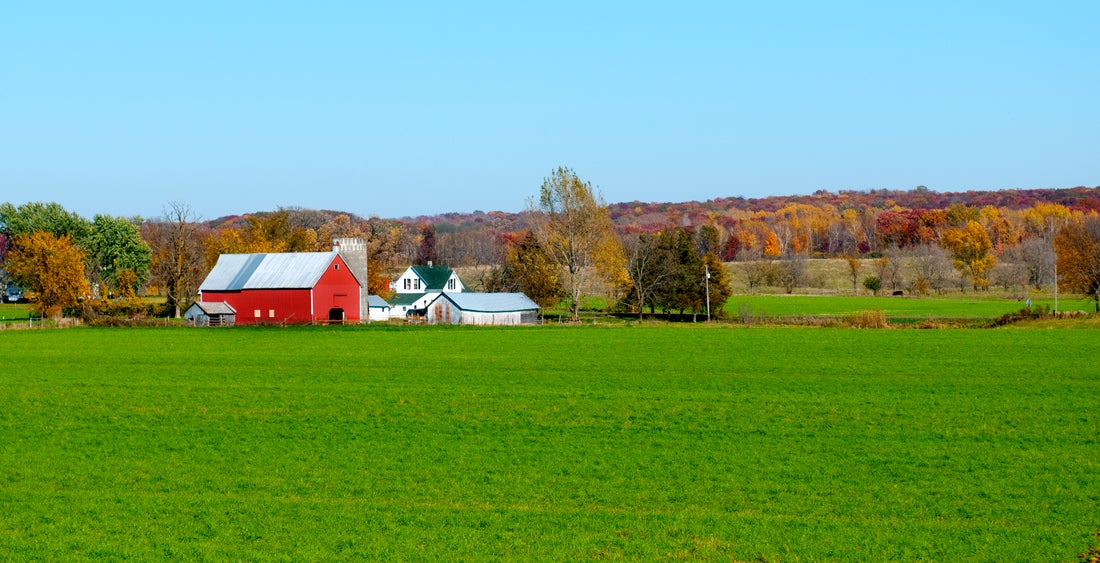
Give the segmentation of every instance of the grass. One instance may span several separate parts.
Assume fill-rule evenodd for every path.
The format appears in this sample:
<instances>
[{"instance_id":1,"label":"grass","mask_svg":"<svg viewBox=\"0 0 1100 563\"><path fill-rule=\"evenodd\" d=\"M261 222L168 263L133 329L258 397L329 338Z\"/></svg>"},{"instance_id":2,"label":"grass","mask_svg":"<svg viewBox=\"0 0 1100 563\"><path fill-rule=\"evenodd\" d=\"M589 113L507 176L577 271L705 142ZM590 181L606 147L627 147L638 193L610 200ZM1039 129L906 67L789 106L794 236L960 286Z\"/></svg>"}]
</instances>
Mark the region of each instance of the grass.
<instances>
[{"instance_id":1,"label":"grass","mask_svg":"<svg viewBox=\"0 0 1100 563\"><path fill-rule=\"evenodd\" d=\"M1095 409L1100 373L1092 364L1100 343L1090 331L1028 330L857 331L840 329L622 326L495 329L378 327L85 329L0 332L0 365L5 391L0 397L0 551L26 560L93 559L472 560L675 559L797 561L840 560L1073 560L1100 525L1100 416Z\"/></svg>"},{"instance_id":2,"label":"grass","mask_svg":"<svg viewBox=\"0 0 1100 563\"><path fill-rule=\"evenodd\" d=\"M877 309L882 311L889 317L977 317L994 318L1026 307L1024 302L997 295L989 296L970 294L919 298L901 297L812 296L806 295L734 295L726 304L726 310L734 319L747 310L750 315L777 316L832 315L847 315L858 311ZM1074 297L1070 299L1059 298L1058 309L1063 312L1076 311L1092 312L1092 300ZM1049 296L1031 298L1033 307L1052 307L1053 299Z\"/></svg>"},{"instance_id":3,"label":"grass","mask_svg":"<svg viewBox=\"0 0 1100 563\"><path fill-rule=\"evenodd\" d=\"M23 303L0 303L0 324L16 322L27 322L31 317L31 305Z\"/></svg>"}]
</instances>

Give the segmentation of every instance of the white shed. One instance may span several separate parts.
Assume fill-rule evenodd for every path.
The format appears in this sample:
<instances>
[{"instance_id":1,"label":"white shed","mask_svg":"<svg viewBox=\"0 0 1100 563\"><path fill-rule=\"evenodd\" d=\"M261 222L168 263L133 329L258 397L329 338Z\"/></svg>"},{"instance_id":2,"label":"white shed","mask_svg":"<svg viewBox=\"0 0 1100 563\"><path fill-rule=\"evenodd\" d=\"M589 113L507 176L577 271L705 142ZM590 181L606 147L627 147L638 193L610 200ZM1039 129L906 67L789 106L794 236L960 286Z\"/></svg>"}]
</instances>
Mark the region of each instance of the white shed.
<instances>
[{"instance_id":1,"label":"white shed","mask_svg":"<svg viewBox=\"0 0 1100 563\"><path fill-rule=\"evenodd\" d=\"M426 307L427 323L436 324L509 325L536 324L538 320L538 305L522 293L442 293Z\"/></svg>"},{"instance_id":2,"label":"white shed","mask_svg":"<svg viewBox=\"0 0 1100 563\"><path fill-rule=\"evenodd\" d=\"M380 296L376 295L368 295L369 311L369 316L368 318L370 322L386 321L390 320L392 307L389 303Z\"/></svg>"}]
</instances>

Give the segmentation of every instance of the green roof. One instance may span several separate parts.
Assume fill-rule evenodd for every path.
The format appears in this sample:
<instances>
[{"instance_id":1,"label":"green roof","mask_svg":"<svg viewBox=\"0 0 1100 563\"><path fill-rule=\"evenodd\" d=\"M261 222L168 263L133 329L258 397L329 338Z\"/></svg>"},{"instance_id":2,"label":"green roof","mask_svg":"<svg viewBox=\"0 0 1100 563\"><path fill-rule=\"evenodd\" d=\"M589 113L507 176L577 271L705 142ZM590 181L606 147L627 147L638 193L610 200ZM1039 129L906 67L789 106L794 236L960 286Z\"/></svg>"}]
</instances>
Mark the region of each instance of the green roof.
<instances>
[{"instance_id":1,"label":"green roof","mask_svg":"<svg viewBox=\"0 0 1100 563\"><path fill-rule=\"evenodd\" d=\"M425 293L397 293L388 302L394 307L405 306L409 306L413 304L418 300L425 296Z\"/></svg>"},{"instance_id":2,"label":"green roof","mask_svg":"<svg viewBox=\"0 0 1100 563\"><path fill-rule=\"evenodd\" d=\"M412 271L423 280L425 284L425 289L429 291L442 291L446 289L446 283L453 273L453 271L450 267L442 266L429 266L415 265L411 267Z\"/></svg>"}]
</instances>

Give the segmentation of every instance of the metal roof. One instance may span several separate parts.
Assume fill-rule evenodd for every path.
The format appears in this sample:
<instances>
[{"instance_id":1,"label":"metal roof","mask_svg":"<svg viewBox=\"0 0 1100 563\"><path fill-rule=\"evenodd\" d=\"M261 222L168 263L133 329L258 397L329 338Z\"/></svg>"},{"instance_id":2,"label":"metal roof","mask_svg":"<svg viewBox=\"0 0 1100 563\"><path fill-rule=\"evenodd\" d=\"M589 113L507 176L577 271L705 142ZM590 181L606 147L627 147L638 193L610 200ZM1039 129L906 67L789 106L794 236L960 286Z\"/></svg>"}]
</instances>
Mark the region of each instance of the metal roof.
<instances>
[{"instance_id":1,"label":"metal roof","mask_svg":"<svg viewBox=\"0 0 1100 563\"><path fill-rule=\"evenodd\" d=\"M491 313L498 313L537 310L539 306L523 293L479 293L464 292L460 293L445 293L441 295L452 301L456 306L465 311Z\"/></svg>"},{"instance_id":2,"label":"metal roof","mask_svg":"<svg viewBox=\"0 0 1100 563\"><path fill-rule=\"evenodd\" d=\"M369 295L368 298L369 307L380 308L389 308L392 306L388 302L378 295Z\"/></svg>"},{"instance_id":3,"label":"metal roof","mask_svg":"<svg viewBox=\"0 0 1100 563\"><path fill-rule=\"evenodd\" d=\"M235 309L227 303L221 302L200 302L202 301L193 303L192 307L196 307L208 315L231 315L236 313Z\"/></svg>"},{"instance_id":4,"label":"metal roof","mask_svg":"<svg viewBox=\"0 0 1100 563\"><path fill-rule=\"evenodd\" d=\"M220 256L217 263L200 287L199 291L237 291L247 289L291 289L312 288L321 277L337 256L337 252L311 252L305 253L235 254L224 254Z\"/></svg>"}]
</instances>

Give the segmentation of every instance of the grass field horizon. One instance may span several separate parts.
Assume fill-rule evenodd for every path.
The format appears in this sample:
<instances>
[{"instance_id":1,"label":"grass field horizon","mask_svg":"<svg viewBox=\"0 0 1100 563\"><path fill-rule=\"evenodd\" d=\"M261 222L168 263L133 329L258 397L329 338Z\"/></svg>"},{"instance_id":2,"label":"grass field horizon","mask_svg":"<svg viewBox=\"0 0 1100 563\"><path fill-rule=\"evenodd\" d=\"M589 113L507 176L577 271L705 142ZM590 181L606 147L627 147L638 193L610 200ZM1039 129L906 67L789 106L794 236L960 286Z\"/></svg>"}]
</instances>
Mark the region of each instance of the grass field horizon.
<instances>
[{"instance_id":1,"label":"grass field horizon","mask_svg":"<svg viewBox=\"0 0 1100 563\"><path fill-rule=\"evenodd\" d=\"M25 560L90 559L515 559L890 560L1073 560L1100 526L1098 374L1089 362L1100 350L1090 331L1016 330L859 331L846 329L663 326L486 328L366 327L72 329L0 332L5 390L0 405L0 551Z\"/></svg>"}]
</instances>

